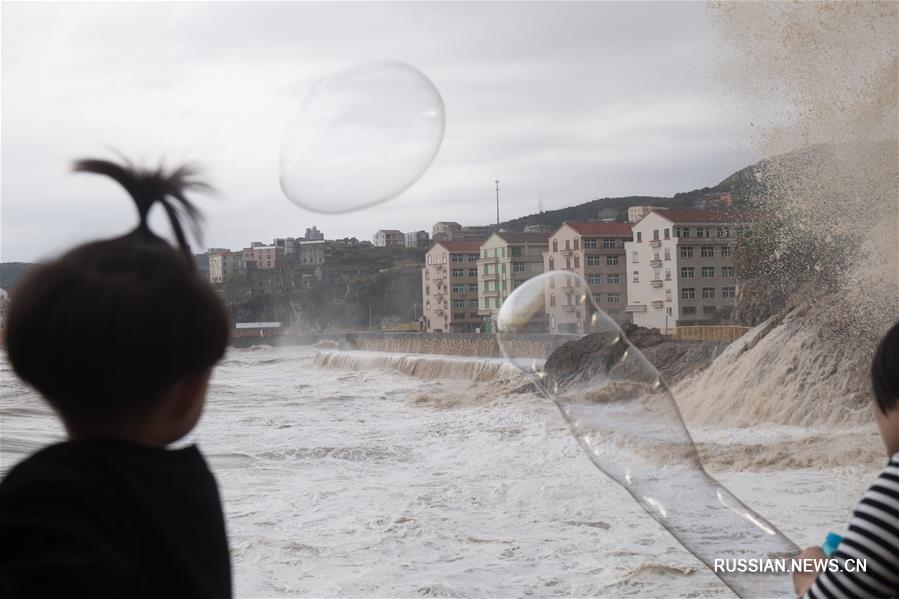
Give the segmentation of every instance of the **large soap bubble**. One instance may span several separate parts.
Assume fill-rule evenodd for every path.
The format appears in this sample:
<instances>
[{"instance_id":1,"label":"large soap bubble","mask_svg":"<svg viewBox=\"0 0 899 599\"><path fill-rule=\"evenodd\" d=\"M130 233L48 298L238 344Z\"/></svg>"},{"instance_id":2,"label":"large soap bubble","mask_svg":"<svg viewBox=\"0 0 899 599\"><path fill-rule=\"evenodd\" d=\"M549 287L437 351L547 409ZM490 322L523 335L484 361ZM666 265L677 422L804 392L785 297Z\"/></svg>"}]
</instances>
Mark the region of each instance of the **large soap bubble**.
<instances>
[{"instance_id":1,"label":"large soap bubble","mask_svg":"<svg viewBox=\"0 0 899 599\"><path fill-rule=\"evenodd\" d=\"M290 127L282 145L280 162L281 186L288 198L299 206L316 212L331 213L346 212L385 201L403 192L418 180L433 161L442 142L445 124L445 113L443 101L436 87L422 72L397 61L363 65L333 76L315 87L304 99L298 117Z\"/></svg>"},{"instance_id":2,"label":"large soap bubble","mask_svg":"<svg viewBox=\"0 0 899 599\"><path fill-rule=\"evenodd\" d=\"M706 472L671 393L656 369L628 339L618 325L595 304L585 281L576 273L554 271L532 278L516 289L502 305L497 322L499 347L506 358L530 375L540 391L555 402L581 446L597 467L625 488L637 502L688 550L714 571L729 588L742 597L788 597L794 595L790 574L716 571L716 560L761 560L793 557L800 549L761 516L754 512ZM554 336L545 332L556 311L581 312L587 322L580 333ZM744 562L761 565L776 562Z\"/></svg>"}]
</instances>

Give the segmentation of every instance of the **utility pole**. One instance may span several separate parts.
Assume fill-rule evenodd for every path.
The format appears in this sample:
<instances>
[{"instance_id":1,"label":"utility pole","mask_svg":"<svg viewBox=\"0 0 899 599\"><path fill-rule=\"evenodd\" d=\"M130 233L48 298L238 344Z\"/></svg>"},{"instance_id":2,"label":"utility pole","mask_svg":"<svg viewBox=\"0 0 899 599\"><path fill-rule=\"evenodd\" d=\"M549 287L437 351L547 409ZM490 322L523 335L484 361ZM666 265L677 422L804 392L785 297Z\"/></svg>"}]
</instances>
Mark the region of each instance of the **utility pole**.
<instances>
[{"instance_id":1,"label":"utility pole","mask_svg":"<svg viewBox=\"0 0 899 599\"><path fill-rule=\"evenodd\" d=\"M496 218L497 232L499 229L500 220L499 203L499 185L500 181L495 179L496 199Z\"/></svg>"}]
</instances>

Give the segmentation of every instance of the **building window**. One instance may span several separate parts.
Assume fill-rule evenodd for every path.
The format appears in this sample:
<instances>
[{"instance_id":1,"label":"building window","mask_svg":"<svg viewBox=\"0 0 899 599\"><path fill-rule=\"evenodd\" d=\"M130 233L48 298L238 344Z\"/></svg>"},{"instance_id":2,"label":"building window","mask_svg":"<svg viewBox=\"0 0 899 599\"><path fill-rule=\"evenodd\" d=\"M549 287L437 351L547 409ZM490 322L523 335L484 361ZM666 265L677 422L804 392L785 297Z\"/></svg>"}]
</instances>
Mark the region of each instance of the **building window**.
<instances>
[{"instance_id":1,"label":"building window","mask_svg":"<svg viewBox=\"0 0 899 599\"><path fill-rule=\"evenodd\" d=\"M596 249L597 247L597 240L595 239L584 239L584 241L583 245L584 249Z\"/></svg>"},{"instance_id":2,"label":"building window","mask_svg":"<svg viewBox=\"0 0 899 599\"><path fill-rule=\"evenodd\" d=\"M703 314L715 314L717 310L715 306L710 305L702 306L702 310Z\"/></svg>"},{"instance_id":3,"label":"building window","mask_svg":"<svg viewBox=\"0 0 899 599\"><path fill-rule=\"evenodd\" d=\"M554 269L554 259L553 257L549 257L548 264L549 262L549 271L553 271Z\"/></svg>"},{"instance_id":4,"label":"building window","mask_svg":"<svg viewBox=\"0 0 899 599\"><path fill-rule=\"evenodd\" d=\"M478 258L478 255L476 254L469 254L468 257L468 262L476 262Z\"/></svg>"},{"instance_id":5,"label":"building window","mask_svg":"<svg viewBox=\"0 0 899 599\"><path fill-rule=\"evenodd\" d=\"M664 251L664 260L669 261L671 260L671 253L670 248L665 248Z\"/></svg>"},{"instance_id":6,"label":"building window","mask_svg":"<svg viewBox=\"0 0 899 599\"><path fill-rule=\"evenodd\" d=\"M608 316L620 316L622 312L620 308L609 308L607 312Z\"/></svg>"},{"instance_id":7,"label":"building window","mask_svg":"<svg viewBox=\"0 0 899 599\"><path fill-rule=\"evenodd\" d=\"M637 263L639 262L639 258L638 251L633 251L632 254L632 263Z\"/></svg>"},{"instance_id":8,"label":"building window","mask_svg":"<svg viewBox=\"0 0 899 599\"><path fill-rule=\"evenodd\" d=\"M571 260L569 256L566 256L565 259L565 267L566 269L570 269L571 267Z\"/></svg>"},{"instance_id":9,"label":"building window","mask_svg":"<svg viewBox=\"0 0 899 599\"><path fill-rule=\"evenodd\" d=\"M654 229L653 232L653 240L659 240L659 231L658 229Z\"/></svg>"},{"instance_id":10,"label":"building window","mask_svg":"<svg viewBox=\"0 0 899 599\"><path fill-rule=\"evenodd\" d=\"M670 228L665 228L664 231L664 239L668 240L669 238L670 240Z\"/></svg>"},{"instance_id":11,"label":"building window","mask_svg":"<svg viewBox=\"0 0 899 599\"><path fill-rule=\"evenodd\" d=\"M696 314L696 307L694 306L683 306L682 309L682 314L687 315L692 315Z\"/></svg>"},{"instance_id":12,"label":"building window","mask_svg":"<svg viewBox=\"0 0 899 599\"><path fill-rule=\"evenodd\" d=\"M688 227L683 227L681 230L681 234L680 236L684 238L690 238L690 228Z\"/></svg>"},{"instance_id":13,"label":"building window","mask_svg":"<svg viewBox=\"0 0 899 599\"><path fill-rule=\"evenodd\" d=\"M476 268L474 269L469 269L468 272L469 277L477 278L477 270Z\"/></svg>"},{"instance_id":14,"label":"building window","mask_svg":"<svg viewBox=\"0 0 899 599\"><path fill-rule=\"evenodd\" d=\"M682 246L679 251L680 257L683 258L693 258L693 246Z\"/></svg>"},{"instance_id":15,"label":"building window","mask_svg":"<svg viewBox=\"0 0 899 599\"><path fill-rule=\"evenodd\" d=\"M670 281L671 279L671 270L670 268L666 268L665 271L665 280Z\"/></svg>"},{"instance_id":16,"label":"building window","mask_svg":"<svg viewBox=\"0 0 899 599\"><path fill-rule=\"evenodd\" d=\"M642 242L642 232L636 232L636 241L639 242L637 243Z\"/></svg>"},{"instance_id":17,"label":"building window","mask_svg":"<svg viewBox=\"0 0 899 599\"><path fill-rule=\"evenodd\" d=\"M580 245L579 238L575 238L574 241L574 249L576 250L580 249Z\"/></svg>"},{"instance_id":18,"label":"building window","mask_svg":"<svg viewBox=\"0 0 899 599\"><path fill-rule=\"evenodd\" d=\"M607 266L618 266L619 264L619 257L617 256L606 256L606 262Z\"/></svg>"},{"instance_id":19,"label":"building window","mask_svg":"<svg viewBox=\"0 0 899 599\"><path fill-rule=\"evenodd\" d=\"M616 293L609 293L608 296L608 303L612 304L616 304L620 302L620 294Z\"/></svg>"},{"instance_id":20,"label":"building window","mask_svg":"<svg viewBox=\"0 0 899 599\"><path fill-rule=\"evenodd\" d=\"M453 284L452 289L453 293L458 293L460 294L465 292L465 286L462 284Z\"/></svg>"},{"instance_id":21,"label":"building window","mask_svg":"<svg viewBox=\"0 0 899 599\"><path fill-rule=\"evenodd\" d=\"M670 289L666 289L665 292L665 296L666 302L671 302L672 300L672 290Z\"/></svg>"},{"instance_id":22,"label":"building window","mask_svg":"<svg viewBox=\"0 0 899 599\"><path fill-rule=\"evenodd\" d=\"M680 275L682 279L694 279L694 267L682 267L680 270Z\"/></svg>"},{"instance_id":23,"label":"building window","mask_svg":"<svg viewBox=\"0 0 899 599\"><path fill-rule=\"evenodd\" d=\"M637 283L639 283L639 271L634 270L633 273L632 282Z\"/></svg>"},{"instance_id":24,"label":"building window","mask_svg":"<svg viewBox=\"0 0 899 599\"><path fill-rule=\"evenodd\" d=\"M427 264L430 265L431 263L431 257L430 253L427 257Z\"/></svg>"},{"instance_id":25,"label":"building window","mask_svg":"<svg viewBox=\"0 0 899 599\"><path fill-rule=\"evenodd\" d=\"M723 257L729 257L731 254L731 250L730 246L725 245L720 248L722 258Z\"/></svg>"},{"instance_id":26,"label":"building window","mask_svg":"<svg viewBox=\"0 0 899 599\"><path fill-rule=\"evenodd\" d=\"M475 293L475 295L478 291L478 285L476 284L469 284L468 289L470 294L471 293Z\"/></svg>"},{"instance_id":27,"label":"building window","mask_svg":"<svg viewBox=\"0 0 899 599\"><path fill-rule=\"evenodd\" d=\"M465 301L463 300L454 300L453 303L453 307L457 309L466 307L465 306Z\"/></svg>"},{"instance_id":28,"label":"building window","mask_svg":"<svg viewBox=\"0 0 899 599\"><path fill-rule=\"evenodd\" d=\"M599 275L589 275L588 278L588 285L594 286L596 285L600 285L601 283L601 276Z\"/></svg>"},{"instance_id":29,"label":"building window","mask_svg":"<svg viewBox=\"0 0 899 599\"><path fill-rule=\"evenodd\" d=\"M680 237L680 231L681 231L680 227L674 227L674 237L676 238Z\"/></svg>"},{"instance_id":30,"label":"building window","mask_svg":"<svg viewBox=\"0 0 899 599\"><path fill-rule=\"evenodd\" d=\"M465 272L464 269L452 269L452 271L451 276L454 278L459 277L463 277Z\"/></svg>"},{"instance_id":31,"label":"building window","mask_svg":"<svg viewBox=\"0 0 899 599\"><path fill-rule=\"evenodd\" d=\"M464 258L464 256L460 254L452 254L451 257L451 262L462 262Z\"/></svg>"},{"instance_id":32,"label":"building window","mask_svg":"<svg viewBox=\"0 0 899 599\"><path fill-rule=\"evenodd\" d=\"M735 270L733 266L723 266L722 269L721 276L725 278L735 278Z\"/></svg>"},{"instance_id":33,"label":"building window","mask_svg":"<svg viewBox=\"0 0 899 599\"><path fill-rule=\"evenodd\" d=\"M570 245L570 241L571 240L567 239L565 241L565 250L569 250L571 249Z\"/></svg>"},{"instance_id":34,"label":"building window","mask_svg":"<svg viewBox=\"0 0 899 599\"><path fill-rule=\"evenodd\" d=\"M701 246L701 257L706 258L714 257L714 246Z\"/></svg>"},{"instance_id":35,"label":"building window","mask_svg":"<svg viewBox=\"0 0 899 599\"><path fill-rule=\"evenodd\" d=\"M715 299L716 295L716 290L713 286L712 288L702 288L702 299Z\"/></svg>"},{"instance_id":36,"label":"building window","mask_svg":"<svg viewBox=\"0 0 899 599\"><path fill-rule=\"evenodd\" d=\"M550 306L553 307L556 305L555 299L555 295L556 294L552 293L550 295Z\"/></svg>"},{"instance_id":37,"label":"building window","mask_svg":"<svg viewBox=\"0 0 899 599\"><path fill-rule=\"evenodd\" d=\"M580 257L576 255L575 257L574 255L574 266L575 268L579 268L580 266Z\"/></svg>"},{"instance_id":38,"label":"building window","mask_svg":"<svg viewBox=\"0 0 899 599\"><path fill-rule=\"evenodd\" d=\"M470 299L469 302L469 307L472 308L478 308L478 300L476 299Z\"/></svg>"},{"instance_id":39,"label":"building window","mask_svg":"<svg viewBox=\"0 0 899 599\"><path fill-rule=\"evenodd\" d=\"M601 256L589 255L586 258L586 266L599 266L601 263Z\"/></svg>"},{"instance_id":40,"label":"building window","mask_svg":"<svg viewBox=\"0 0 899 599\"><path fill-rule=\"evenodd\" d=\"M701 278L715 278L715 267L702 267L701 272Z\"/></svg>"},{"instance_id":41,"label":"building window","mask_svg":"<svg viewBox=\"0 0 899 599\"><path fill-rule=\"evenodd\" d=\"M619 274L611 274L607 275L607 283L610 285L616 285L620 283L620 279Z\"/></svg>"},{"instance_id":42,"label":"building window","mask_svg":"<svg viewBox=\"0 0 899 599\"><path fill-rule=\"evenodd\" d=\"M722 290L722 297L725 298L734 298L735 296L735 287L723 287Z\"/></svg>"},{"instance_id":43,"label":"building window","mask_svg":"<svg viewBox=\"0 0 899 599\"><path fill-rule=\"evenodd\" d=\"M683 288L681 291L681 298L686 300L691 299L695 299L695 288Z\"/></svg>"},{"instance_id":44,"label":"building window","mask_svg":"<svg viewBox=\"0 0 899 599\"><path fill-rule=\"evenodd\" d=\"M552 243L553 252L558 252L558 241L554 239Z\"/></svg>"},{"instance_id":45,"label":"building window","mask_svg":"<svg viewBox=\"0 0 899 599\"><path fill-rule=\"evenodd\" d=\"M603 249L614 249L616 246L616 241L613 239L603 239Z\"/></svg>"}]
</instances>

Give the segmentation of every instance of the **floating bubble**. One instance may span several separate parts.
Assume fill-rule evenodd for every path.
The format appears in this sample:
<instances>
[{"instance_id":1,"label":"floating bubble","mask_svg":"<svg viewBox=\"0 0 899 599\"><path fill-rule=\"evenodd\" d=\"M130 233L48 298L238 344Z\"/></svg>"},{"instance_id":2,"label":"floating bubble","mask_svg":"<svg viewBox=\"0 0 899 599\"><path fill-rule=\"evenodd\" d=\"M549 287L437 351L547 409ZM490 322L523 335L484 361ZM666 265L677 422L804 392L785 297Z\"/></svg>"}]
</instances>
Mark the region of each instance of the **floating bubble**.
<instances>
[{"instance_id":1,"label":"floating bubble","mask_svg":"<svg viewBox=\"0 0 899 599\"><path fill-rule=\"evenodd\" d=\"M341 213L380 203L398 195L415 183L432 163L442 142L445 124L445 113L443 101L436 87L424 74L411 66L395 62L382 62L363 65L333 76L315 87L304 99L297 118L290 127L282 145L280 163L282 189L290 200L303 208L322 213Z\"/></svg>"},{"instance_id":2,"label":"floating bubble","mask_svg":"<svg viewBox=\"0 0 899 599\"><path fill-rule=\"evenodd\" d=\"M540 392L554 401L580 444L595 466L622 486L654 518L740 597L793 597L794 593L790 574L726 571L714 567L716 560L761 560L793 557L800 549L706 472L671 393L658 372L626 336L619 326L596 305L583 278L574 273L553 271L531 278L515 290L503 304L497 320L498 343L505 358L530 375ZM579 312L586 322L579 333L548 335L549 320Z\"/></svg>"}]
</instances>

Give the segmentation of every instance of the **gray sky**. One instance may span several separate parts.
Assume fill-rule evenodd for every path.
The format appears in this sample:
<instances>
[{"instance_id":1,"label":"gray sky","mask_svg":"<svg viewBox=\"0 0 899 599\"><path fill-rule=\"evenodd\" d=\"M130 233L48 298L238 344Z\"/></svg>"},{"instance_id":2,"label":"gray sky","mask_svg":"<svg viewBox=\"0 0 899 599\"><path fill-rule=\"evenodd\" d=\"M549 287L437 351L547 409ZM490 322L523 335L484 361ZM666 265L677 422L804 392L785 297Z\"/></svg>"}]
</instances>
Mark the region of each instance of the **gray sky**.
<instances>
[{"instance_id":1,"label":"gray sky","mask_svg":"<svg viewBox=\"0 0 899 599\"><path fill-rule=\"evenodd\" d=\"M112 157L109 147L146 163L192 161L203 164L220 197L199 202L207 215L206 246L238 248L252 241L300 235L315 223L329 238L353 236L368 240L378 228L427 229L438 219L485 225L495 219L493 179L501 179L503 219L533 213L541 197L547 210L606 196L665 195L713 184L759 157L750 147L751 125L728 110L729 94L713 82L717 36L703 3L167 3L2 4L2 230L1 261L28 261L51 256L79 241L123 233L135 225L135 211L120 188L101 177L68 174L69 161L77 157ZM318 215L297 207L282 196L277 161L283 136L309 86L329 75L374 60L400 60L421 69L442 92L447 118L444 142L432 166L411 189L384 204L341 215ZM156 218L160 233L168 229Z\"/></svg>"}]
</instances>

